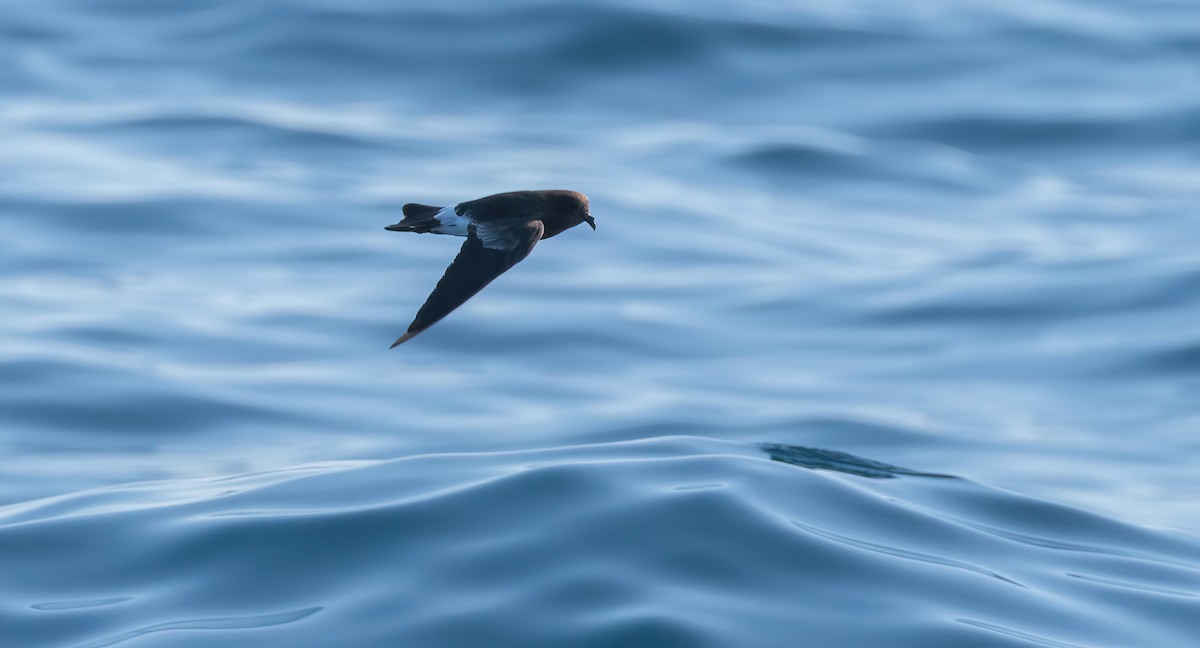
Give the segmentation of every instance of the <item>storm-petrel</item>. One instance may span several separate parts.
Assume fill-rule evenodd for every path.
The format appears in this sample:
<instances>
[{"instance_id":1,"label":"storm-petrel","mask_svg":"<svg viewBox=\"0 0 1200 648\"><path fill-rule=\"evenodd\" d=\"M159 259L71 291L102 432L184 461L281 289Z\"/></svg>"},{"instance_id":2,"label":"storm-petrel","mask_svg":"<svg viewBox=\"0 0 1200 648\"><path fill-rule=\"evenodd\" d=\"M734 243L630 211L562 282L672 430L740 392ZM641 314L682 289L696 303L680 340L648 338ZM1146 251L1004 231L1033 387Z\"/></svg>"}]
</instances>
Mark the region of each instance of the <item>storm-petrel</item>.
<instances>
[{"instance_id":1,"label":"storm-petrel","mask_svg":"<svg viewBox=\"0 0 1200 648\"><path fill-rule=\"evenodd\" d=\"M501 193L447 207L442 207L411 203L403 206L403 221L385 228L392 231L443 234L467 237L466 241L404 334L392 344L393 348L415 336L450 313L530 253L538 240L549 238L586 221L595 231L595 221L589 213L589 199L582 193L565 190L542 190Z\"/></svg>"}]
</instances>

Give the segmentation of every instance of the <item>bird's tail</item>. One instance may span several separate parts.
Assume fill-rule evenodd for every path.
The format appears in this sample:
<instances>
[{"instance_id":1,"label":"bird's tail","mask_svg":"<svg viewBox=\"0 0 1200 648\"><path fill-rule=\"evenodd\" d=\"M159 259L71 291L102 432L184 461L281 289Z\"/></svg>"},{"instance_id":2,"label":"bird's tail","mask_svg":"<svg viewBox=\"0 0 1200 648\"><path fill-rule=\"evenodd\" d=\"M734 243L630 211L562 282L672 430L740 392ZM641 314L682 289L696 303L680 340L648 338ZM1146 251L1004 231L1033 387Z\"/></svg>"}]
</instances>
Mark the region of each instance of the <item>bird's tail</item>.
<instances>
[{"instance_id":1,"label":"bird's tail","mask_svg":"<svg viewBox=\"0 0 1200 648\"><path fill-rule=\"evenodd\" d=\"M443 208L415 203L404 204L403 209L404 218L398 223L388 226L384 229L392 231L427 233L442 224L435 216Z\"/></svg>"}]
</instances>

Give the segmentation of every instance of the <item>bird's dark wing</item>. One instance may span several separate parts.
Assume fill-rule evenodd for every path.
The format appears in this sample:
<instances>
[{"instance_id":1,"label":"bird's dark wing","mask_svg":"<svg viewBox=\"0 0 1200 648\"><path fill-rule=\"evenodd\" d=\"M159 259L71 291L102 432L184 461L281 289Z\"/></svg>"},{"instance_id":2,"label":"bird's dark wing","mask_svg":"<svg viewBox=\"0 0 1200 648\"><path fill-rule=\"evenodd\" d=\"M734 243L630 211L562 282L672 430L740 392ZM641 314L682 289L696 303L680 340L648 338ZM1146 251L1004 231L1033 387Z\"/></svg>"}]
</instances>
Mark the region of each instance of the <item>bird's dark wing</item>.
<instances>
[{"instance_id":1,"label":"bird's dark wing","mask_svg":"<svg viewBox=\"0 0 1200 648\"><path fill-rule=\"evenodd\" d=\"M410 339L452 312L496 278L528 255L543 233L543 223L537 220L512 219L470 225L467 239L460 251L417 314L406 333L393 343L394 347Z\"/></svg>"}]
</instances>

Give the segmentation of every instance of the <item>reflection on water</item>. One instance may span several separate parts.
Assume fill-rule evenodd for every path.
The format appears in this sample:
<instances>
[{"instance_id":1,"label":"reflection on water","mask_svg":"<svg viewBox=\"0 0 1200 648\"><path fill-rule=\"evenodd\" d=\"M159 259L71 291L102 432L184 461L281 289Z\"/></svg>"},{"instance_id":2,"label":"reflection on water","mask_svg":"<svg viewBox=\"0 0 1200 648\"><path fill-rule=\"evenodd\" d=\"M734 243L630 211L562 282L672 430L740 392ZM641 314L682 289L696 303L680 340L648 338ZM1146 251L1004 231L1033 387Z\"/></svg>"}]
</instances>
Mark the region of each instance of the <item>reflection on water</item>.
<instances>
[{"instance_id":1,"label":"reflection on water","mask_svg":"<svg viewBox=\"0 0 1200 648\"><path fill-rule=\"evenodd\" d=\"M859 457L846 453L823 449L781 444L767 444L759 445L772 460L815 470L830 470L858 476L879 479L894 478L900 476L914 476L955 479L950 475L919 472Z\"/></svg>"}]
</instances>

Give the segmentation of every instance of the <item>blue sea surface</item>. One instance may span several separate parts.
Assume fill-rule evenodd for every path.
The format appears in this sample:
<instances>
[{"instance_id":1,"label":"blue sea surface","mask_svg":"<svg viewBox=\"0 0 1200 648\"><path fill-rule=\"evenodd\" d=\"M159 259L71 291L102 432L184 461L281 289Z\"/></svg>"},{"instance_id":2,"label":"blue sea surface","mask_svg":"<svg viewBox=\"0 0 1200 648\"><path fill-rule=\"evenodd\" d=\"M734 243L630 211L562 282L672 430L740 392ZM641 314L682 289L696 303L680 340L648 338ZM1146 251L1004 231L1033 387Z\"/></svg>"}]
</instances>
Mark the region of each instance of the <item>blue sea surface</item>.
<instances>
[{"instance_id":1,"label":"blue sea surface","mask_svg":"<svg viewBox=\"0 0 1200 648\"><path fill-rule=\"evenodd\" d=\"M0 646L17 648L351 646L791 647L796 646L1195 647L1200 633L1200 8L1193 0L639 1L451 0L437 4L376 0L0 0ZM460 239L385 232L406 202L447 205L501 191L566 187L589 194L598 229L575 228L551 240L436 327L389 352L462 243Z\"/></svg>"}]
</instances>

